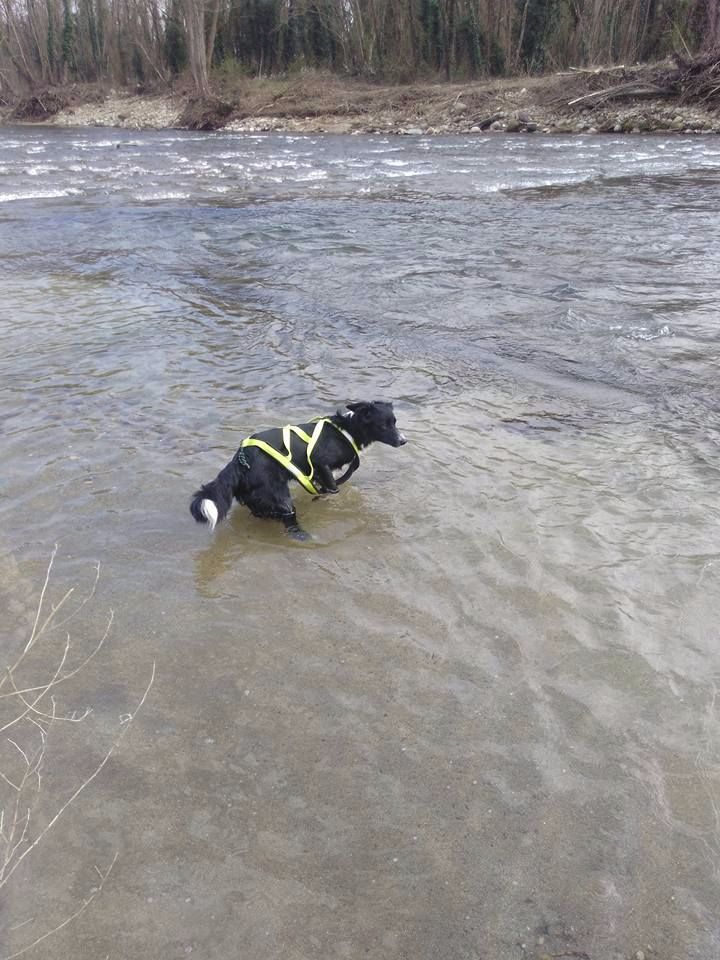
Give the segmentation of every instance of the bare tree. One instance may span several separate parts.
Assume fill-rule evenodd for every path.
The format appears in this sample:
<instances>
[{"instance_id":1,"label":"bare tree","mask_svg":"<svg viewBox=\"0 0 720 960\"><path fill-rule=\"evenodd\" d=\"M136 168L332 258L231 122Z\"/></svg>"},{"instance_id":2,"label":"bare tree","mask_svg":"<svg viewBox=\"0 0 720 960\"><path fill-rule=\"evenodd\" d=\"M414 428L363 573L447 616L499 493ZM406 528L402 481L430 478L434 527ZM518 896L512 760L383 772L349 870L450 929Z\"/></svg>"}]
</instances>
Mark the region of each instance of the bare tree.
<instances>
[{"instance_id":1,"label":"bare tree","mask_svg":"<svg viewBox=\"0 0 720 960\"><path fill-rule=\"evenodd\" d=\"M189 67L191 72L196 92L201 96L206 97L210 95L210 88L208 70L208 59L205 32L205 0L184 0L184 15Z\"/></svg>"},{"instance_id":2,"label":"bare tree","mask_svg":"<svg viewBox=\"0 0 720 960\"><path fill-rule=\"evenodd\" d=\"M198 96L211 94L211 70L216 53L263 74L287 70L292 64L322 66L347 72L410 79L419 72L437 71L447 78L623 62L662 57L678 49L686 56L720 46L720 0L571 0L275 0L0 0L0 89L14 93L61 81L96 80L122 85L167 78L187 68Z\"/></svg>"}]
</instances>

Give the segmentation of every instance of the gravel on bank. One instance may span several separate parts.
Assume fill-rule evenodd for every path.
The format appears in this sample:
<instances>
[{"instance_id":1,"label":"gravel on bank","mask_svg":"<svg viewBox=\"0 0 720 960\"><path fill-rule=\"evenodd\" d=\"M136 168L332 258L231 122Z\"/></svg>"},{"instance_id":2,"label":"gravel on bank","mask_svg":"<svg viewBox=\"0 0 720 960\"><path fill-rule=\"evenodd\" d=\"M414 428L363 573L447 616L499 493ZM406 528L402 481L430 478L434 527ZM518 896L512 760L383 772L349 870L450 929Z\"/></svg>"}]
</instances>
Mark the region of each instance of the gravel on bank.
<instances>
[{"instance_id":1,"label":"gravel on bank","mask_svg":"<svg viewBox=\"0 0 720 960\"><path fill-rule=\"evenodd\" d=\"M463 83L422 83L403 86L387 86L312 72L295 77L243 81L243 85L218 89L213 96L201 101L184 90L139 95L135 92L79 86L34 93L0 115L4 123L22 120L65 126L117 127L128 130L182 128L206 130L218 129L241 132L280 131L306 133L427 135L517 133L599 134L608 133L720 133L720 101L667 94L648 98L647 90L661 88L645 83L644 92L634 97L640 69L665 77L660 64L623 73L625 88L617 94L618 68L613 67L533 77L500 79Z\"/></svg>"}]
</instances>

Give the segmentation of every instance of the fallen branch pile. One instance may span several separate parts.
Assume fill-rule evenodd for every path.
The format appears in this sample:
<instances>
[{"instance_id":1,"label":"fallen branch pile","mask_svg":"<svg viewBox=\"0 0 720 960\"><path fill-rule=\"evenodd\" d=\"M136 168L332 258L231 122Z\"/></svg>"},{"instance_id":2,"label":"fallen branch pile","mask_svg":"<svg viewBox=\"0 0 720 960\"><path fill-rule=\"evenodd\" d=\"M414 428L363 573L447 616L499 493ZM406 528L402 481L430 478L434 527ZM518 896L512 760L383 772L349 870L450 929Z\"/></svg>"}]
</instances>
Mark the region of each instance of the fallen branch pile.
<instances>
[{"instance_id":1,"label":"fallen branch pile","mask_svg":"<svg viewBox=\"0 0 720 960\"><path fill-rule=\"evenodd\" d=\"M673 98L684 104L693 103L715 104L720 102L720 48L690 59L676 55L673 61L652 65L627 66L623 65L609 68L571 69L566 75L576 77L579 82L578 95L566 101L568 106L598 106L612 100L648 98Z\"/></svg>"}]
</instances>

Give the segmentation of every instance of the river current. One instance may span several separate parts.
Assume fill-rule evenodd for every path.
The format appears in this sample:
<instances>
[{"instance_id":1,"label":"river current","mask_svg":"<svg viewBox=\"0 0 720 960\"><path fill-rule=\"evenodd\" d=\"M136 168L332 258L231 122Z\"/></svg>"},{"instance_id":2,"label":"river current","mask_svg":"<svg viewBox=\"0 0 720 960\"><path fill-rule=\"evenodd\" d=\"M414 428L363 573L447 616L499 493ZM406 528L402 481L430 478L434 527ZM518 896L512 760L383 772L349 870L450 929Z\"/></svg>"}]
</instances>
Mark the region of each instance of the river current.
<instances>
[{"instance_id":1,"label":"river current","mask_svg":"<svg viewBox=\"0 0 720 960\"><path fill-rule=\"evenodd\" d=\"M31 719L48 731L41 780L23 786L33 814L16 856L40 839L1 890L0 957L12 956L55 926L35 955L63 960L201 957L205 960L535 960L541 958L708 960L720 956L720 628L719 471L720 140L702 137L382 137L159 133L22 127L0 130L0 600L6 612L0 666L12 664L29 637L53 544L58 544L45 602L87 593L100 563L97 591L67 626L48 630L18 671L27 690L52 676L70 632L69 666L80 666L114 612L110 633L95 657L57 690L57 710L92 710L82 722L53 720L49 696L13 726L24 750L41 749ZM341 495L316 502L298 489L298 515L314 539L300 545L238 506L212 536L189 518L189 495L228 461L243 436L261 428L331 412L347 399L393 399L407 447L370 449ZM23 761L7 741L0 748L6 835ZM154 684L111 757L46 834L42 830L125 730L155 663Z\"/></svg>"}]
</instances>

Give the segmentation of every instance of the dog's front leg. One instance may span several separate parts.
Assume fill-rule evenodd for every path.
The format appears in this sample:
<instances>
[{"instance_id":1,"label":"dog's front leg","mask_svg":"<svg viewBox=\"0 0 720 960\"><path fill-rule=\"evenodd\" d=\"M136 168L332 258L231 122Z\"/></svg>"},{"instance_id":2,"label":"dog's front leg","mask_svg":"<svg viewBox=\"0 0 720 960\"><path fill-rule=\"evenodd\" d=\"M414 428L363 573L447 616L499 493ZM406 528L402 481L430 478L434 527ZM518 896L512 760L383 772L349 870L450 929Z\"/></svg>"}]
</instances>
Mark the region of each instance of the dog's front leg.
<instances>
[{"instance_id":1,"label":"dog's front leg","mask_svg":"<svg viewBox=\"0 0 720 960\"><path fill-rule=\"evenodd\" d=\"M339 492L337 484L334 478L332 470L328 466L324 465L316 465L315 470L316 477L319 481L318 487L321 494L335 494Z\"/></svg>"}]
</instances>

